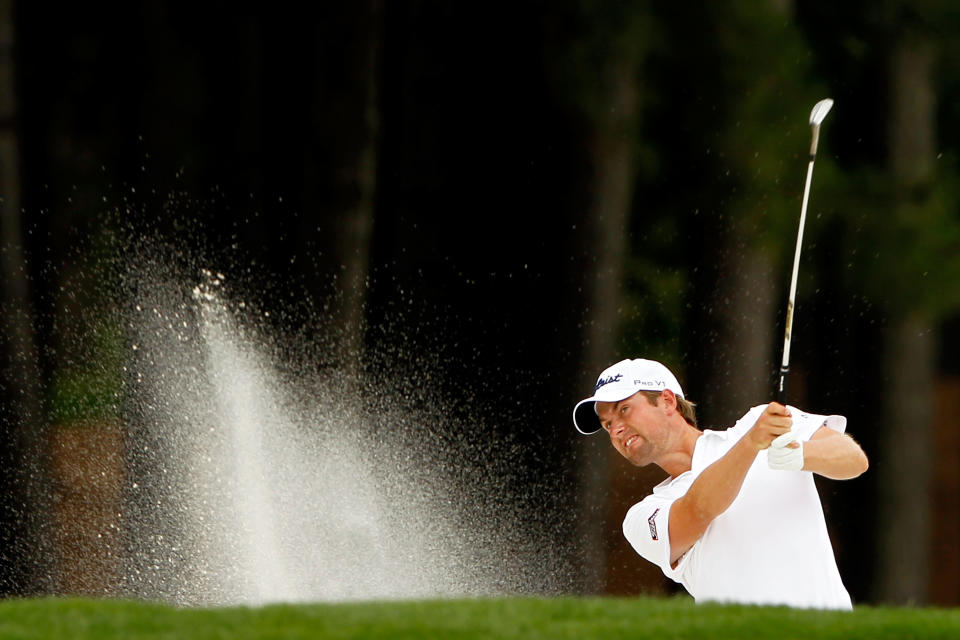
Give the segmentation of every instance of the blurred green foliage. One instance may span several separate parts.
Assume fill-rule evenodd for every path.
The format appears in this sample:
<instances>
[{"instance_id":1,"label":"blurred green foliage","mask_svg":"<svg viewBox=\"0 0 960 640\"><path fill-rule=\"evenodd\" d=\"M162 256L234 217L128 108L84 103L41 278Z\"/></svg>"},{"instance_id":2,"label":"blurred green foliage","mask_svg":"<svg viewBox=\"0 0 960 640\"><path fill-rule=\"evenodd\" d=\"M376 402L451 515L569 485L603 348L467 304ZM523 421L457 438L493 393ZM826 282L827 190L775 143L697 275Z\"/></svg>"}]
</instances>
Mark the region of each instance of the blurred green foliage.
<instances>
[{"instance_id":1,"label":"blurred green foliage","mask_svg":"<svg viewBox=\"0 0 960 640\"><path fill-rule=\"evenodd\" d=\"M688 295L706 256L722 263L732 251L765 251L782 270L785 290L794 247L810 139L807 117L814 102L832 95L838 102L823 126L805 236L799 300L826 288L867 297L887 314L920 313L938 322L960 311L960 173L951 139L940 135L934 175L925 184L903 191L884 158L888 135L886 77L891 48L900 37L928 37L935 44L937 92L941 92L936 127L945 132L960 131L956 97L960 96L960 40L946 26L959 23L960 14L953 3L937 1L819 6L751 0L721 5L695 2L696 21L677 22L674 7L659 3L634 7L657 36L649 50L640 81L648 98L639 116L637 183L632 246L623 329L625 350L659 354L673 361L682 356L681 335L696 327L695 311L674 302ZM840 256L818 256L817 245L839 246L822 234L841 234ZM859 90L878 80L869 93Z\"/></svg>"},{"instance_id":2,"label":"blurred green foliage","mask_svg":"<svg viewBox=\"0 0 960 640\"><path fill-rule=\"evenodd\" d=\"M122 333L115 324L106 324L94 329L84 336L87 357L83 361L66 364L57 369L51 385L47 416L52 423L65 424L94 424L100 420L119 416L121 408L124 365L125 342Z\"/></svg>"},{"instance_id":3,"label":"blurred green foliage","mask_svg":"<svg viewBox=\"0 0 960 640\"><path fill-rule=\"evenodd\" d=\"M889 313L904 314L919 314L933 320L946 318L960 310L960 170L952 159L944 157L938 161L934 178L928 185L911 191L906 197L885 172L867 168L837 176L822 197L839 209L837 216L842 222L838 232L842 235L844 256L842 273L833 275L842 279L846 290L863 292ZM858 185L853 193L841 183Z\"/></svg>"},{"instance_id":4,"label":"blurred green foliage","mask_svg":"<svg viewBox=\"0 0 960 640\"><path fill-rule=\"evenodd\" d=\"M97 219L99 226L91 235L76 240L70 267L63 270L65 282L59 302L58 321L61 330L55 337L54 349L57 356L57 365L53 368L45 404L48 421L61 424L95 424L106 419L119 417L121 411L126 359L128 348L121 323L123 318L118 281L128 249L123 246L110 223Z\"/></svg>"}]
</instances>

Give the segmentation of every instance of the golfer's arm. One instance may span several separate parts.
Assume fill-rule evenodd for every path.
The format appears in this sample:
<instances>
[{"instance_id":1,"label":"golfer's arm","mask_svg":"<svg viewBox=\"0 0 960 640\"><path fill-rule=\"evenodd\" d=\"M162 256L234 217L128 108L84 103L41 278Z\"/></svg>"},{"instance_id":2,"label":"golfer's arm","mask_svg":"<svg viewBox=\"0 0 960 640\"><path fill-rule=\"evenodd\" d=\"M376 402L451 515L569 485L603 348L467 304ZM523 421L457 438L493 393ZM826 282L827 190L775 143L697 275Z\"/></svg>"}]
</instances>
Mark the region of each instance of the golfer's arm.
<instances>
[{"instance_id":1,"label":"golfer's arm","mask_svg":"<svg viewBox=\"0 0 960 640\"><path fill-rule=\"evenodd\" d=\"M869 465L867 457L858 443L848 435L837 432L823 425L803 446L804 462L803 469L833 479L849 479L857 477L866 471Z\"/></svg>"},{"instance_id":2,"label":"golfer's arm","mask_svg":"<svg viewBox=\"0 0 960 640\"><path fill-rule=\"evenodd\" d=\"M699 475L685 495L674 502L669 515L669 535L671 552L670 565L675 564L700 538L710 523L730 506L739 493L746 475L756 457L758 450L745 438L741 438L726 454L708 467Z\"/></svg>"}]
</instances>

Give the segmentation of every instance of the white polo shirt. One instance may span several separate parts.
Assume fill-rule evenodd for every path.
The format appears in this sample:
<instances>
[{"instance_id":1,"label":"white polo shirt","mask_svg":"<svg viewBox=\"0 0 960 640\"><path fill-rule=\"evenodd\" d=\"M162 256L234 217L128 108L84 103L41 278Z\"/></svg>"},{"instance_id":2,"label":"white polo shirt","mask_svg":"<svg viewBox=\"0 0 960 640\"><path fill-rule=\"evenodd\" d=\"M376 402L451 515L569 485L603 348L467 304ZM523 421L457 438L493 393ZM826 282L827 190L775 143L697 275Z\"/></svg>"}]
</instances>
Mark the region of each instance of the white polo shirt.
<instances>
[{"instance_id":1,"label":"white polo shirt","mask_svg":"<svg viewBox=\"0 0 960 640\"><path fill-rule=\"evenodd\" d=\"M766 407L762 405L750 410L732 427L724 431L705 430L695 445L691 470L657 485L650 496L629 509L623 524L624 535L638 553L661 568L666 576L682 584L697 602L711 601L769 605L785 605L801 608L852 609L851 601L839 575L812 472L770 470L765 451L761 451L748 472L739 494L729 508L709 525L703 535L679 561L675 568L671 568L668 525L670 508L675 500L683 496L700 473L729 450L754 424ZM823 424L843 434L846 427L846 417L809 414L790 406L794 434L806 442Z\"/></svg>"}]
</instances>

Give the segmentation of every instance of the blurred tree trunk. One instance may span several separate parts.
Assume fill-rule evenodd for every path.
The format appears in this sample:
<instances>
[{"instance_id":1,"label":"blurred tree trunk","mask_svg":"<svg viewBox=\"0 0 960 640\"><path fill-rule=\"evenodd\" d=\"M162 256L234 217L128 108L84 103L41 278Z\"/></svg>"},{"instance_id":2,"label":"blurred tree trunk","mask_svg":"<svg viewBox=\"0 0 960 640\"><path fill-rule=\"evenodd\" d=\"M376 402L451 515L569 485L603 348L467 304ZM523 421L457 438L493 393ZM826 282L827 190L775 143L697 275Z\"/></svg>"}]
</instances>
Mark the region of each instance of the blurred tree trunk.
<instances>
[{"instance_id":1,"label":"blurred tree trunk","mask_svg":"<svg viewBox=\"0 0 960 640\"><path fill-rule=\"evenodd\" d=\"M800 83L777 82L778 92L764 85L777 76L777 55L757 61L753 43L744 52L740 37L730 37L723 53L724 66L749 68L749 89L742 98L736 91L728 108L734 121L728 123L733 145L726 153L727 169L742 177L735 191L744 193L745 197L732 196L727 212L729 224L720 231L716 262L718 270L710 306L713 327L705 328L708 337L705 361L709 363L702 401L707 424L730 425L749 407L770 400L773 392L772 379L775 368L774 331L779 310L777 294L784 288L783 276L776 274L777 254L762 239L771 218L762 216L760 211L777 189L777 181L761 182L752 176L761 174L756 167L755 153L745 154L735 148L756 148L757 140L770 139L768 133L749 142L744 140L743 119L761 121L766 129L773 126L764 113L781 112L791 102L783 96L796 95ZM732 23L737 29L755 29L758 38L769 39L787 30L779 54L785 57L793 55L788 43L790 37L797 37L790 27L755 25L752 17L733 18L743 24ZM793 3L788 0L767 0L770 14L789 24L793 17ZM789 401L800 405L802 398L795 387ZM803 167L797 164L795 177L800 179ZM730 19L725 12L722 18L730 24ZM730 63L742 59L741 65Z\"/></svg>"},{"instance_id":2,"label":"blurred tree trunk","mask_svg":"<svg viewBox=\"0 0 960 640\"><path fill-rule=\"evenodd\" d=\"M885 406L878 464L879 545L876 599L882 602L923 604L927 602L931 555L929 546L931 519L930 500L935 397L934 382L938 338L935 324L923 314L902 310L889 324L885 344L886 387L882 396ZM932 76L935 52L927 39L913 34L903 36L894 46L890 63L889 166L896 190L894 206L905 206L928 194L935 158L935 98Z\"/></svg>"},{"instance_id":3,"label":"blurred tree trunk","mask_svg":"<svg viewBox=\"0 0 960 640\"><path fill-rule=\"evenodd\" d=\"M379 0L369 0L363 4L360 62L362 84L361 103L362 125L365 133L355 163L356 204L352 209L345 210L341 215L339 241L341 260L344 267L342 284L344 295L342 303L341 322L346 329L346 353L357 363L362 356L365 310L369 282L372 232L374 223L379 143L380 116L379 107L379 60L381 45L382 8Z\"/></svg>"},{"instance_id":4,"label":"blurred tree trunk","mask_svg":"<svg viewBox=\"0 0 960 640\"><path fill-rule=\"evenodd\" d=\"M956 416L960 414L960 375L955 374L941 379L937 384L936 433L933 445L936 463L932 481L933 512L936 524L932 528L931 553L937 557L937 570L931 572L929 601L932 606L955 607L960 601L960 548L956 545L960 537L960 456L960 429L956 429Z\"/></svg>"},{"instance_id":5,"label":"blurred tree trunk","mask_svg":"<svg viewBox=\"0 0 960 640\"><path fill-rule=\"evenodd\" d=\"M634 173L633 150L637 113L638 73L635 60L627 56L609 66L606 118L596 123L589 150L592 170L588 189L591 199L583 218L585 245L590 248L589 271L586 276L585 296L587 309L583 338L583 368L594 379L603 369L619 359L616 348L623 295L629 221L633 192ZM612 537L622 540L619 524L624 514L609 514L610 460L614 454L604 436L582 442L580 538L584 546L584 588L589 593L600 593L606 587L607 551L613 542Z\"/></svg>"},{"instance_id":6,"label":"blurred tree trunk","mask_svg":"<svg viewBox=\"0 0 960 640\"><path fill-rule=\"evenodd\" d=\"M773 258L765 248L754 246L744 246L738 222L734 222L723 251L724 260L716 283L713 310L716 320L716 332L710 355L707 360L710 364L709 399L706 403L715 423L728 426L749 407L772 399L771 377L774 370L772 354L773 329L776 324L778 280L774 277ZM790 403L800 403L795 394L790 394Z\"/></svg>"},{"instance_id":7,"label":"blurred tree trunk","mask_svg":"<svg viewBox=\"0 0 960 640\"><path fill-rule=\"evenodd\" d=\"M327 186L327 193L317 195L312 187L308 187L309 198L332 223L334 268L338 275L337 289L338 303L334 319L342 362L348 372L355 372L363 356L365 313L369 287L371 247L375 213L380 142L380 61L383 32L383 9L381 0L364 0L345 13L340 12L322 27L327 41L340 42L342 47L332 55L329 48L321 48L317 53L322 76L318 81L325 91L337 92L320 96L319 112L333 117L318 121L319 139L334 141L319 155L332 154L319 162L329 162L334 168L333 180Z\"/></svg>"},{"instance_id":8,"label":"blurred tree trunk","mask_svg":"<svg viewBox=\"0 0 960 640\"><path fill-rule=\"evenodd\" d=\"M2 268L2 348L3 364L1 385L4 399L0 416L0 436L4 444L0 460L0 593L29 593L39 590L38 563L38 532L34 515L40 511L35 501L41 479L39 462L40 448L40 378L27 265L25 256L23 223L21 216L19 143L16 128L17 114L14 75L14 29L12 0L0 0L0 264Z\"/></svg>"}]
</instances>

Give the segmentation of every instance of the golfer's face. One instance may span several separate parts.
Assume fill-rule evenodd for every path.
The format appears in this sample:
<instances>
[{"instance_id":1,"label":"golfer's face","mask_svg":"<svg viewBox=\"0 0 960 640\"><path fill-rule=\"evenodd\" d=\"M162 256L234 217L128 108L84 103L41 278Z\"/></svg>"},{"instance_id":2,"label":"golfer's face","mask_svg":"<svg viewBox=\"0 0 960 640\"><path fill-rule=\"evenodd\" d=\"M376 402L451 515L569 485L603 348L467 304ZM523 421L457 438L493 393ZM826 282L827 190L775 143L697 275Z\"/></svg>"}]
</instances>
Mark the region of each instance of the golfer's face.
<instances>
[{"instance_id":1,"label":"golfer's face","mask_svg":"<svg viewBox=\"0 0 960 640\"><path fill-rule=\"evenodd\" d=\"M644 396L638 393L626 399L616 402L597 402L597 412L602 426L608 433L612 444L617 451L632 463L638 466L644 466L654 461L661 440L663 420L663 416L659 406L652 405Z\"/></svg>"}]
</instances>

